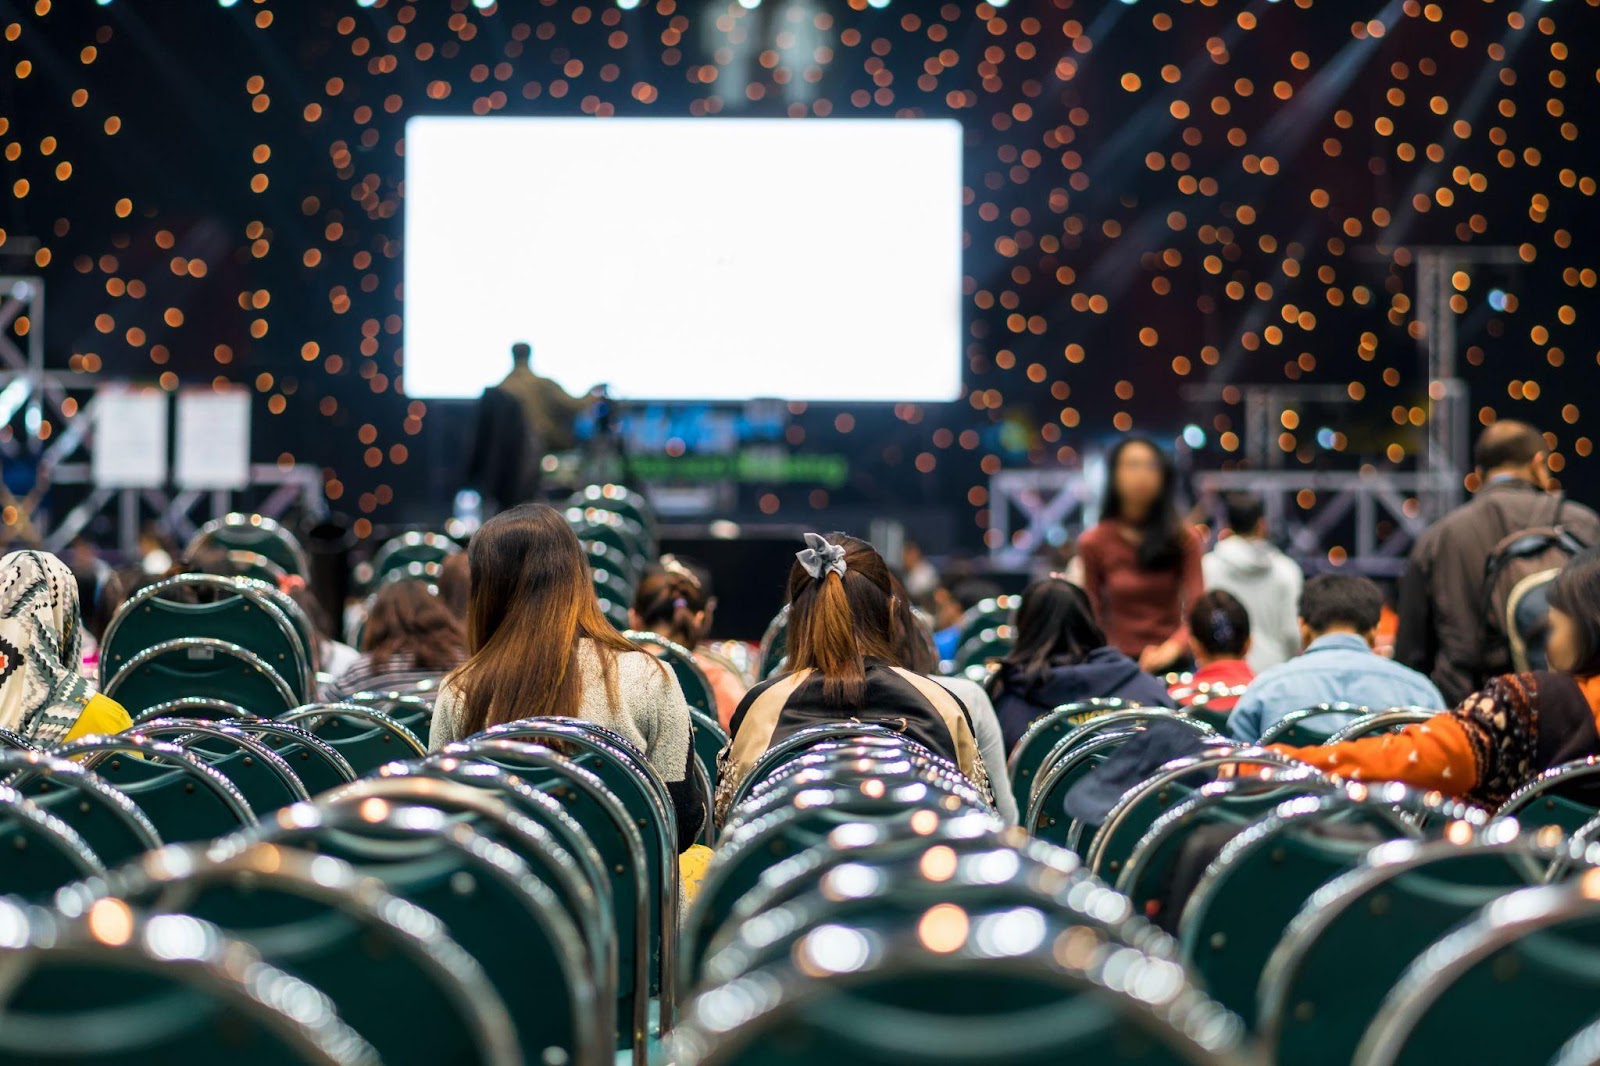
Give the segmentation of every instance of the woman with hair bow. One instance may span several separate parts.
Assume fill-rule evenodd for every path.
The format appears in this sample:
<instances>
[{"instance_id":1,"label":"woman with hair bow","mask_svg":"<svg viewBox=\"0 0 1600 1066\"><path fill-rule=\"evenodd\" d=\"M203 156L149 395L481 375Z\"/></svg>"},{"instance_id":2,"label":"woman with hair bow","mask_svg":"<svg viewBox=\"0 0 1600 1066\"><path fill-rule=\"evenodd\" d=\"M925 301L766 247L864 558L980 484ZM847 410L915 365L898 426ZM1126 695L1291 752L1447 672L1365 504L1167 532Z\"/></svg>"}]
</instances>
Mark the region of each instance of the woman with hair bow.
<instances>
[{"instance_id":1,"label":"woman with hair bow","mask_svg":"<svg viewBox=\"0 0 1600 1066\"><path fill-rule=\"evenodd\" d=\"M731 720L732 741L721 757L716 812L720 823L734 791L768 747L807 727L849 720L884 723L954 762L983 794L988 794L988 780L967 710L960 700L935 681L894 665L898 626L893 579L881 556L869 543L841 533L809 534L789 573L788 671L749 690Z\"/></svg>"}]
</instances>

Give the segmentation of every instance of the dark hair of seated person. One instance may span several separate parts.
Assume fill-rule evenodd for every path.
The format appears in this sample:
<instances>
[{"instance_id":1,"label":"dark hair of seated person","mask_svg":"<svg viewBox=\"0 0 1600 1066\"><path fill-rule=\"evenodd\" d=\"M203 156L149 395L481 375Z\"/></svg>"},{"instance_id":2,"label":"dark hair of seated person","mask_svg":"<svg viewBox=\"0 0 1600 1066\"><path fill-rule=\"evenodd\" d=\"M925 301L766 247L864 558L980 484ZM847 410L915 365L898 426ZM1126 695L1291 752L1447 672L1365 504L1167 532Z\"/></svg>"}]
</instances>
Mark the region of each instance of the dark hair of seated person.
<instances>
[{"instance_id":1,"label":"dark hair of seated person","mask_svg":"<svg viewBox=\"0 0 1600 1066\"><path fill-rule=\"evenodd\" d=\"M1346 574L1322 574L1306 582L1302 590L1299 611L1300 618L1313 634L1322 634L1337 628L1347 628L1361 634L1369 633L1377 627L1381 619L1384 599L1381 589L1369 578Z\"/></svg>"},{"instance_id":2,"label":"dark hair of seated person","mask_svg":"<svg viewBox=\"0 0 1600 1066\"><path fill-rule=\"evenodd\" d=\"M1244 657L1250 641L1251 631L1248 611L1238 599L1228 592L1219 589L1207 591L1199 597L1189 611L1187 621L1192 636L1201 649L1213 659L1240 659Z\"/></svg>"},{"instance_id":3,"label":"dark hair of seated person","mask_svg":"<svg viewBox=\"0 0 1600 1066\"><path fill-rule=\"evenodd\" d=\"M1041 683L1055 666L1081 663L1094 651L1108 644L1105 635L1095 619L1093 609L1085 592L1077 585L1056 576L1034 582L1024 592L1015 617L1016 638L1012 651L1002 659L1001 670L1010 683L1025 689Z\"/></svg>"}]
</instances>

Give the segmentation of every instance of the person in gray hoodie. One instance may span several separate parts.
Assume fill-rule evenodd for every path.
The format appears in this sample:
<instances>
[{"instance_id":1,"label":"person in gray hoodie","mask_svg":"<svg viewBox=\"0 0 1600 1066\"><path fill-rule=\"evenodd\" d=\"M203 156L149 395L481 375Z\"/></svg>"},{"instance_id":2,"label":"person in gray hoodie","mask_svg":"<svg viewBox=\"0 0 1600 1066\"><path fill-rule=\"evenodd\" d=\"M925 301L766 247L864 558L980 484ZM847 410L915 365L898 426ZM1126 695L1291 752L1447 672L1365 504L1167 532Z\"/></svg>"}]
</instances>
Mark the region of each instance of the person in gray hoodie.
<instances>
[{"instance_id":1,"label":"person in gray hoodie","mask_svg":"<svg viewBox=\"0 0 1600 1066\"><path fill-rule=\"evenodd\" d=\"M1249 615L1252 641L1246 660L1257 674L1292 658L1301 652L1301 637L1297 612L1304 576L1299 566L1268 540L1262 500L1253 494L1237 493L1224 498L1227 532L1201 562L1206 589L1226 591L1243 603Z\"/></svg>"},{"instance_id":2,"label":"person in gray hoodie","mask_svg":"<svg viewBox=\"0 0 1600 1066\"><path fill-rule=\"evenodd\" d=\"M1107 643L1084 590L1054 574L1027 587L1015 615L1017 635L1013 649L1001 662L987 684L1007 752L1013 749L1034 719L1058 707L1094 699L1119 699L1149 707L1175 707L1164 684L1140 669L1135 661Z\"/></svg>"}]
</instances>

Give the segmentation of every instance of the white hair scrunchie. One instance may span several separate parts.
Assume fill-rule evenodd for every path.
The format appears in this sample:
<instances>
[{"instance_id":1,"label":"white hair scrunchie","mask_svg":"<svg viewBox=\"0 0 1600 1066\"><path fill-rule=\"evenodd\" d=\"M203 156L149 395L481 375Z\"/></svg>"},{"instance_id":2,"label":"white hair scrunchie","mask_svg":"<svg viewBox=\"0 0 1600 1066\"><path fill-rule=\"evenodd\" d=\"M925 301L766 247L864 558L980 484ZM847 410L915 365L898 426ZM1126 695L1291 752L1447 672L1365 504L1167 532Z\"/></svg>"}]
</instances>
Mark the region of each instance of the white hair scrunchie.
<instances>
[{"instance_id":1,"label":"white hair scrunchie","mask_svg":"<svg viewBox=\"0 0 1600 1066\"><path fill-rule=\"evenodd\" d=\"M846 552L844 547L830 543L821 535L809 532L803 535L808 547L795 554L801 565L813 579L821 580L830 572L838 574L842 579L847 571L845 558Z\"/></svg>"}]
</instances>

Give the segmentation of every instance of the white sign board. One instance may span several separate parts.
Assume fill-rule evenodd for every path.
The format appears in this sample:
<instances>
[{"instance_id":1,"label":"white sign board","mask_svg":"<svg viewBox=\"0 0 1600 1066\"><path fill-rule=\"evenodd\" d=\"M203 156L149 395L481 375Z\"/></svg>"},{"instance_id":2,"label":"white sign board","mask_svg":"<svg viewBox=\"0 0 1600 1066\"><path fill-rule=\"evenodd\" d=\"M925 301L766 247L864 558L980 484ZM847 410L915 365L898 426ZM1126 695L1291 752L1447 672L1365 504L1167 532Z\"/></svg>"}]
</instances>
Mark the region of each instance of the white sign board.
<instances>
[{"instance_id":1,"label":"white sign board","mask_svg":"<svg viewBox=\"0 0 1600 1066\"><path fill-rule=\"evenodd\" d=\"M168 470L168 398L164 390L112 386L100 389L92 402L93 445L91 451L91 471L94 484L102 488L161 488L166 481Z\"/></svg>"},{"instance_id":2,"label":"white sign board","mask_svg":"<svg viewBox=\"0 0 1600 1066\"><path fill-rule=\"evenodd\" d=\"M250 476L250 421L251 395L247 389L182 389L177 398L177 440L175 482L180 489L242 489L248 487Z\"/></svg>"}]
</instances>

